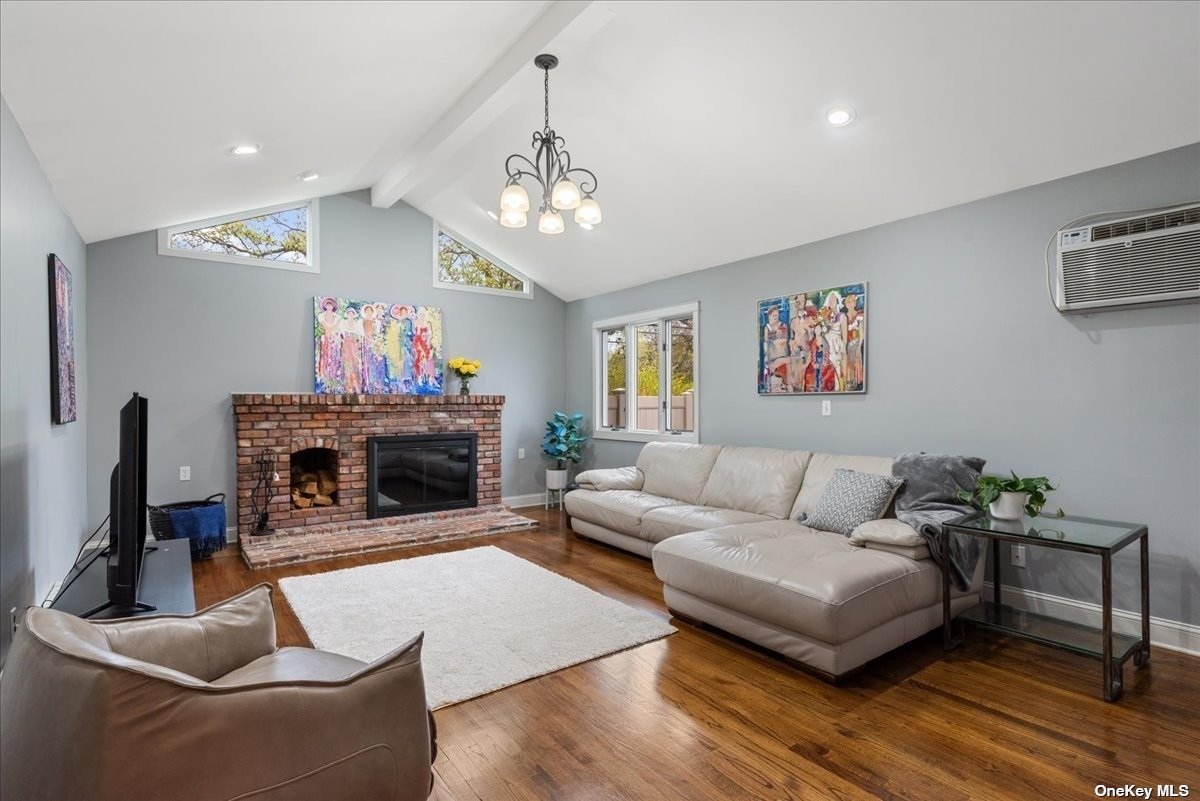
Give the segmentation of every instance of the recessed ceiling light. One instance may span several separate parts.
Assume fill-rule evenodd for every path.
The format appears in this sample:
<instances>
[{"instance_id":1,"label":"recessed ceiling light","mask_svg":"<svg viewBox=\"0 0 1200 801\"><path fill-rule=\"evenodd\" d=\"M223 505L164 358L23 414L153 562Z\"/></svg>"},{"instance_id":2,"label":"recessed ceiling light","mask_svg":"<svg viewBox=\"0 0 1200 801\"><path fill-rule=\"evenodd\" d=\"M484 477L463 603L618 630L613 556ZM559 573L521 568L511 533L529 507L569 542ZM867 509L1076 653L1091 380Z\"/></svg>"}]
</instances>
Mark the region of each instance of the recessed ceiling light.
<instances>
[{"instance_id":1,"label":"recessed ceiling light","mask_svg":"<svg viewBox=\"0 0 1200 801\"><path fill-rule=\"evenodd\" d=\"M836 106L827 110L825 117L828 123L836 127L842 127L852 122L855 118L856 114L853 108L849 106Z\"/></svg>"},{"instance_id":2,"label":"recessed ceiling light","mask_svg":"<svg viewBox=\"0 0 1200 801\"><path fill-rule=\"evenodd\" d=\"M487 209L486 212L487 215L494 220L499 220L499 215L494 211L490 209Z\"/></svg>"},{"instance_id":3,"label":"recessed ceiling light","mask_svg":"<svg viewBox=\"0 0 1200 801\"><path fill-rule=\"evenodd\" d=\"M231 150L232 155L245 156L255 154L261 150L261 145L255 144L241 144L233 147Z\"/></svg>"},{"instance_id":4,"label":"recessed ceiling light","mask_svg":"<svg viewBox=\"0 0 1200 801\"><path fill-rule=\"evenodd\" d=\"M310 170L302 173L297 176L301 181L309 182L317 179L321 176L315 171Z\"/></svg>"}]
</instances>

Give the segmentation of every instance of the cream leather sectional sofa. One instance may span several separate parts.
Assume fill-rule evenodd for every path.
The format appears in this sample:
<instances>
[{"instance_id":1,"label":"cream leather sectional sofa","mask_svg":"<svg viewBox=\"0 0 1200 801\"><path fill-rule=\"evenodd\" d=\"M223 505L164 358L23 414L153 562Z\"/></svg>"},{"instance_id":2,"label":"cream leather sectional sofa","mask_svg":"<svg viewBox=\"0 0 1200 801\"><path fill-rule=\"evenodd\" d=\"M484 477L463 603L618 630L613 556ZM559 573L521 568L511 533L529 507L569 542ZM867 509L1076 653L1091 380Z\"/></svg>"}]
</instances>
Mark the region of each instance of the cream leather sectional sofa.
<instances>
[{"instance_id":1,"label":"cream leather sectional sofa","mask_svg":"<svg viewBox=\"0 0 1200 801\"><path fill-rule=\"evenodd\" d=\"M652 558L668 607L681 616L698 620L782 654L829 678L838 677L942 624L941 573L916 531L893 517L863 525L850 537L809 528L795 520L815 506L837 467L890 476L892 457L852 456L761 448L648 442L634 467L586 471L576 478L581 488L567 494L565 502L572 529L578 534ZM951 603L954 613L978 604L983 576L982 560L969 592L956 594Z\"/></svg>"}]
</instances>

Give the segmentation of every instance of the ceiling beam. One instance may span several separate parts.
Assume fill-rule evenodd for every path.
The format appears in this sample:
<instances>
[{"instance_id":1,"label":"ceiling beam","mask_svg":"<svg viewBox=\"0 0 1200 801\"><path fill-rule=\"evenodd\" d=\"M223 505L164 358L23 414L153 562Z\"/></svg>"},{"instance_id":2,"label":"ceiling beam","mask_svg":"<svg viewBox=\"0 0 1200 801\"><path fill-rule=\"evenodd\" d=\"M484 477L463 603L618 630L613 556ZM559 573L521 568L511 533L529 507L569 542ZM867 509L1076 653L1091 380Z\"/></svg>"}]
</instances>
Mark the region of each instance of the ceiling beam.
<instances>
[{"instance_id":1,"label":"ceiling beam","mask_svg":"<svg viewBox=\"0 0 1200 801\"><path fill-rule=\"evenodd\" d=\"M416 142L371 188L371 202L374 207L389 208L428 179L447 161L511 105L513 93L520 87L527 88L528 71L534 56L544 51L570 27L579 27L593 2L589 0L556 0L489 68ZM612 12L605 8L604 13L591 15L606 17Z\"/></svg>"}]
</instances>

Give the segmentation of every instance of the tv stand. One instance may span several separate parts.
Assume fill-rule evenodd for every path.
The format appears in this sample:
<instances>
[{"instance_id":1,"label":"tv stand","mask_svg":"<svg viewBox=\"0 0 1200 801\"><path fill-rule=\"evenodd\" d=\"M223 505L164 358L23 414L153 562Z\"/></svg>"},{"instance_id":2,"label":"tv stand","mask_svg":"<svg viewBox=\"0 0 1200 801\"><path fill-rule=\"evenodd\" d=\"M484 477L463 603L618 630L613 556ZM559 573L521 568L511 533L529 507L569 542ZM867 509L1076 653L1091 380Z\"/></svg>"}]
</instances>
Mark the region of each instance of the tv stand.
<instances>
[{"instance_id":1,"label":"tv stand","mask_svg":"<svg viewBox=\"0 0 1200 801\"><path fill-rule=\"evenodd\" d=\"M133 616L140 612L157 611L157 607L152 605L140 602L135 602L132 604L119 604L114 602L108 601L93 609L79 616L88 619L99 615L99 613L112 609L120 611L127 612L128 614L107 615L104 617L126 617Z\"/></svg>"},{"instance_id":2,"label":"tv stand","mask_svg":"<svg viewBox=\"0 0 1200 801\"><path fill-rule=\"evenodd\" d=\"M188 615L196 612L189 541L185 539L160 541L145 549L137 601L132 604L115 604L108 600L107 581L107 561L102 558L95 559L81 571L74 568L62 580L67 589L55 598L49 607L85 618L102 619L126 618L151 613Z\"/></svg>"}]
</instances>

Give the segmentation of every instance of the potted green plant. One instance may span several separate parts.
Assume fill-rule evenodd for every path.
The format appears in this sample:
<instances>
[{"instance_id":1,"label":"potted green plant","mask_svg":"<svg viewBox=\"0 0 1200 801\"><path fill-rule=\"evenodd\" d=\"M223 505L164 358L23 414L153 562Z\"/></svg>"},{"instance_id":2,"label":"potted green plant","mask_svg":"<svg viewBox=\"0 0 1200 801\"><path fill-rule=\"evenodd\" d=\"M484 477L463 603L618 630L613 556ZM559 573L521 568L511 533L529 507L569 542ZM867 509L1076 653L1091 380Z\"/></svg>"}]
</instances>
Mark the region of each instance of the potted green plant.
<instances>
[{"instance_id":1,"label":"potted green plant","mask_svg":"<svg viewBox=\"0 0 1200 801\"><path fill-rule=\"evenodd\" d=\"M570 415L560 412L555 412L551 420L547 422L545 435L542 442L542 450L554 463L554 467L548 468L546 472L547 490L558 490L567 486L568 462L579 463L582 457L582 447L588 438L583 429L583 416L580 412Z\"/></svg>"},{"instance_id":2,"label":"potted green plant","mask_svg":"<svg viewBox=\"0 0 1200 801\"><path fill-rule=\"evenodd\" d=\"M1021 477L1011 471L1011 478L996 476L980 476L974 492L960 491L958 496L961 501L974 504L981 508L986 507L993 518L1001 520L1016 520L1021 518L1023 513L1035 518L1040 513L1046 502L1046 493L1056 489L1047 477ZM1060 508L1054 516L1062 517L1064 513Z\"/></svg>"}]
</instances>

